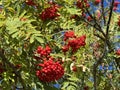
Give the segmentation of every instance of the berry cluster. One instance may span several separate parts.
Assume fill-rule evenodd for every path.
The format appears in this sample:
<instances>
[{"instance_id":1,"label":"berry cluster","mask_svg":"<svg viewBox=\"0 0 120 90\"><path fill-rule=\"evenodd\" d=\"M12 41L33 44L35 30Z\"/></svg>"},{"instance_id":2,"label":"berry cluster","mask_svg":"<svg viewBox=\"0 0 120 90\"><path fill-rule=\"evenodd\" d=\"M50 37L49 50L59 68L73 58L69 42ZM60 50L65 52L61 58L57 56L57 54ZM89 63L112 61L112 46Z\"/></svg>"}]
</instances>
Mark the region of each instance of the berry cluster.
<instances>
[{"instance_id":1,"label":"berry cluster","mask_svg":"<svg viewBox=\"0 0 120 90\"><path fill-rule=\"evenodd\" d=\"M117 50L116 51L116 55L120 55L120 49L119 49Z\"/></svg>"},{"instance_id":2,"label":"berry cluster","mask_svg":"<svg viewBox=\"0 0 120 90\"><path fill-rule=\"evenodd\" d=\"M35 6L36 4L32 1L34 0L26 0L26 2L25 3L30 6Z\"/></svg>"},{"instance_id":3,"label":"berry cluster","mask_svg":"<svg viewBox=\"0 0 120 90\"><path fill-rule=\"evenodd\" d=\"M54 62L54 61L50 59L51 60L44 61L44 63L43 64L39 64L39 65L41 68L42 69L37 70L36 74L41 81L45 82L49 82L57 80L61 78L62 78L62 77L64 74L64 69L58 62Z\"/></svg>"},{"instance_id":4,"label":"berry cluster","mask_svg":"<svg viewBox=\"0 0 120 90\"><path fill-rule=\"evenodd\" d=\"M89 0L77 0L76 6L81 9L85 8L86 7L90 7L90 5L88 1Z\"/></svg>"},{"instance_id":5,"label":"berry cluster","mask_svg":"<svg viewBox=\"0 0 120 90\"><path fill-rule=\"evenodd\" d=\"M65 32L64 37L64 41L65 41L70 38L75 38L76 37L74 33L74 31L67 31L69 32Z\"/></svg>"},{"instance_id":6,"label":"berry cluster","mask_svg":"<svg viewBox=\"0 0 120 90\"><path fill-rule=\"evenodd\" d=\"M118 4L119 6L120 2L116 1L115 0L113 7L114 5L113 9L115 12L118 8Z\"/></svg>"},{"instance_id":7,"label":"berry cluster","mask_svg":"<svg viewBox=\"0 0 120 90\"><path fill-rule=\"evenodd\" d=\"M44 21L54 19L59 16L61 16L57 13L58 11L58 6L57 5L53 5L53 6L47 8L40 14L40 18Z\"/></svg>"},{"instance_id":8,"label":"berry cluster","mask_svg":"<svg viewBox=\"0 0 120 90\"><path fill-rule=\"evenodd\" d=\"M37 77L42 81L45 82L50 82L60 79L64 74L64 69L60 63L58 62L60 61L54 62L56 61L55 58L54 58L50 56L51 50L51 49L47 44L45 48L44 48L40 46L39 45L36 51L36 53L40 56L35 56L35 59L39 59L42 61L36 66L40 66L39 67L36 72Z\"/></svg>"},{"instance_id":9,"label":"berry cluster","mask_svg":"<svg viewBox=\"0 0 120 90\"><path fill-rule=\"evenodd\" d=\"M51 49L47 44L45 48L43 48L40 46L39 45L36 51L39 56L37 57L48 57L49 56L51 52Z\"/></svg>"},{"instance_id":10,"label":"berry cluster","mask_svg":"<svg viewBox=\"0 0 120 90\"><path fill-rule=\"evenodd\" d=\"M74 32L72 31L67 31L64 35L64 41L67 41L65 45L62 47L62 51L65 52L67 52L69 49L70 47L72 49L72 53L76 52L81 46L85 46L86 43L85 42L86 36L84 35L79 37L75 36Z\"/></svg>"}]
</instances>

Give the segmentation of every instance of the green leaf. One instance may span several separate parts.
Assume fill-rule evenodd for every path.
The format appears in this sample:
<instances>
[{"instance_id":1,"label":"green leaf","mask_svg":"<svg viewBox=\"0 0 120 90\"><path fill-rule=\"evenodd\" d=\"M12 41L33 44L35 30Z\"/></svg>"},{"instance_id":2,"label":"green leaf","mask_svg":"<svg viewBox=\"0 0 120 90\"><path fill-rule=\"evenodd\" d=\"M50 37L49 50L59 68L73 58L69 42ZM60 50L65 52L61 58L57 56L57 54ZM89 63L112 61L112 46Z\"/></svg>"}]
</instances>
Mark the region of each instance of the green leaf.
<instances>
[{"instance_id":1,"label":"green leaf","mask_svg":"<svg viewBox=\"0 0 120 90\"><path fill-rule=\"evenodd\" d=\"M89 81L87 81L86 84L87 85L90 87L94 86L93 85L93 82Z\"/></svg>"},{"instance_id":2,"label":"green leaf","mask_svg":"<svg viewBox=\"0 0 120 90\"><path fill-rule=\"evenodd\" d=\"M71 83L67 82L64 82L62 88L63 89L65 89L67 87L69 87L67 86Z\"/></svg>"},{"instance_id":3,"label":"green leaf","mask_svg":"<svg viewBox=\"0 0 120 90\"><path fill-rule=\"evenodd\" d=\"M20 33L21 32L17 32L13 34L12 35L13 38L17 38Z\"/></svg>"},{"instance_id":4,"label":"green leaf","mask_svg":"<svg viewBox=\"0 0 120 90\"><path fill-rule=\"evenodd\" d=\"M66 6L68 13L73 14L73 15L76 14L81 14L79 13L80 9L79 10L75 8L71 8Z\"/></svg>"},{"instance_id":5,"label":"green leaf","mask_svg":"<svg viewBox=\"0 0 120 90\"><path fill-rule=\"evenodd\" d=\"M68 86L66 90L75 90L77 89L73 86Z\"/></svg>"},{"instance_id":6,"label":"green leaf","mask_svg":"<svg viewBox=\"0 0 120 90\"><path fill-rule=\"evenodd\" d=\"M79 81L79 79L75 77L71 77L69 78L68 79L68 80L73 81Z\"/></svg>"},{"instance_id":7,"label":"green leaf","mask_svg":"<svg viewBox=\"0 0 120 90\"><path fill-rule=\"evenodd\" d=\"M7 31L8 29L9 28L10 29L9 32L9 34L12 34L18 31L16 28L11 28L13 27L10 28L8 26Z\"/></svg>"},{"instance_id":8,"label":"green leaf","mask_svg":"<svg viewBox=\"0 0 120 90\"><path fill-rule=\"evenodd\" d=\"M15 10L11 7L7 7L7 9L11 12L15 12Z\"/></svg>"},{"instance_id":9,"label":"green leaf","mask_svg":"<svg viewBox=\"0 0 120 90\"><path fill-rule=\"evenodd\" d=\"M1 14L0 13L0 18L5 18L5 16Z\"/></svg>"},{"instance_id":10,"label":"green leaf","mask_svg":"<svg viewBox=\"0 0 120 90\"><path fill-rule=\"evenodd\" d=\"M34 41L34 36L33 34L30 38L30 43L33 43Z\"/></svg>"},{"instance_id":11,"label":"green leaf","mask_svg":"<svg viewBox=\"0 0 120 90\"><path fill-rule=\"evenodd\" d=\"M44 41L42 37L35 37L36 40L40 43L44 43Z\"/></svg>"},{"instance_id":12,"label":"green leaf","mask_svg":"<svg viewBox=\"0 0 120 90\"><path fill-rule=\"evenodd\" d=\"M2 27L3 26L5 22L4 21L0 21L0 27Z\"/></svg>"},{"instance_id":13,"label":"green leaf","mask_svg":"<svg viewBox=\"0 0 120 90\"><path fill-rule=\"evenodd\" d=\"M70 82L70 85L74 85L73 86L77 87L77 84L73 82Z\"/></svg>"}]
</instances>

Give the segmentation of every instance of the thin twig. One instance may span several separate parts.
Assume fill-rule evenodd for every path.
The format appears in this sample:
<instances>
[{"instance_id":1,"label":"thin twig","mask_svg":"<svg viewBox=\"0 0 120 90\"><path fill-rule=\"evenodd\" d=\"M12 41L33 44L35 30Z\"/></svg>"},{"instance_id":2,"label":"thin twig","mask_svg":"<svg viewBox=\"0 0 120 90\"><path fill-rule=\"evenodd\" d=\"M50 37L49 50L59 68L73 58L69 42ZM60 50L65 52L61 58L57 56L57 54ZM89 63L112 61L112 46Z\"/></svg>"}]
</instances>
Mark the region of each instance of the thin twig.
<instances>
[{"instance_id":1,"label":"thin twig","mask_svg":"<svg viewBox=\"0 0 120 90\"><path fill-rule=\"evenodd\" d=\"M106 25L105 13L104 8L104 0L101 1L102 14L104 22L104 25Z\"/></svg>"},{"instance_id":2,"label":"thin twig","mask_svg":"<svg viewBox=\"0 0 120 90\"><path fill-rule=\"evenodd\" d=\"M92 15L86 7L86 10L88 14L93 20L94 21L96 26L98 26L98 29L97 30L102 33L104 37L106 36L101 27L97 22L97 21Z\"/></svg>"}]
</instances>

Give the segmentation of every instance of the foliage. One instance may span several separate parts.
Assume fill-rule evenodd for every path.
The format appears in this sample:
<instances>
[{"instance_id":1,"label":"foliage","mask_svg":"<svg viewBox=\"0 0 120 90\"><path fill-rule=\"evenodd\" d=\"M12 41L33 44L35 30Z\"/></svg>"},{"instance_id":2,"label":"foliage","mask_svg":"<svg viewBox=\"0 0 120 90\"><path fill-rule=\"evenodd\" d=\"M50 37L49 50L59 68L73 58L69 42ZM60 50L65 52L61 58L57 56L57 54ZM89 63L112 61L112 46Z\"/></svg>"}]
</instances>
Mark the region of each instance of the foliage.
<instances>
[{"instance_id":1,"label":"foliage","mask_svg":"<svg viewBox=\"0 0 120 90\"><path fill-rule=\"evenodd\" d=\"M108 90L106 89L113 90L119 90L120 84L119 80L120 76L119 74L120 72L120 53L117 44L118 46L120 42L119 38L120 30L120 19L119 14L115 11L119 3L119 2L112 0L105 0L107 1L101 0L76 0L78 1L72 0L0 0L0 77L1 81L0 86L3 90L16 90L16 87L25 90ZM47 70L52 68L52 65L54 65L54 68L64 68L64 74L61 79L57 77L58 74L56 69L52 71ZM45 72L40 75L46 76L46 80L40 80L36 74L39 68L39 72ZM57 73L53 76L56 80L53 79L52 81L48 80L47 76L51 76L52 73ZM59 84L60 88L54 87L54 84ZM50 48L50 53L48 49L49 48L45 49L47 44ZM50 61L48 66L45 62ZM105 7L104 2L108 5ZM65 36L68 39L64 40ZM52 59L52 64L50 63ZM45 66L40 66L44 64ZM65 34L68 33L68 36ZM46 72L50 73L48 73L45 75ZM59 67L56 66L59 65Z\"/></svg>"}]
</instances>

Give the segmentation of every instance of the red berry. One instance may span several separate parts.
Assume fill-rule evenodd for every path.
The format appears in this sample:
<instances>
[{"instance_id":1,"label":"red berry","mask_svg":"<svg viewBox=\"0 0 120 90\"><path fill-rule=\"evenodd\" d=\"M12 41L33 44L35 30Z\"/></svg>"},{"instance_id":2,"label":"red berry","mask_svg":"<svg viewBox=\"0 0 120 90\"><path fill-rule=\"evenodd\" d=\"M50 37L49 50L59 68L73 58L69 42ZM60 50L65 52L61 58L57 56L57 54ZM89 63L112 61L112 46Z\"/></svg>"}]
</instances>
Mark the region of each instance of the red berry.
<instances>
[{"instance_id":1,"label":"red berry","mask_svg":"<svg viewBox=\"0 0 120 90\"><path fill-rule=\"evenodd\" d=\"M115 7L119 6L117 5L120 4L120 2L116 1L114 3L114 7Z\"/></svg>"},{"instance_id":2,"label":"red berry","mask_svg":"<svg viewBox=\"0 0 120 90\"><path fill-rule=\"evenodd\" d=\"M94 3L96 5L97 5L102 1L100 0L95 0Z\"/></svg>"},{"instance_id":3,"label":"red berry","mask_svg":"<svg viewBox=\"0 0 120 90\"><path fill-rule=\"evenodd\" d=\"M88 7L89 9L90 5L89 3L88 3L86 3L86 7Z\"/></svg>"},{"instance_id":4,"label":"red berry","mask_svg":"<svg viewBox=\"0 0 120 90\"><path fill-rule=\"evenodd\" d=\"M84 13L82 13L82 17L84 17L85 19L86 15L85 13Z\"/></svg>"},{"instance_id":5,"label":"red berry","mask_svg":"<svg viewBox=\"0 0 120 90\"><path fill-rule=\"evenodd\" d=\"M120 25L120 18L118 22L117 23L119 27Z\"/></svg>"},{"instance_id":6,"label":"red berry","mask_svg":"<svg viewBox=\"0 0 120 90\"><path fill-rule=\"evenodd\" d=\"M119 55L120 55L120 49L118 49L117 51L116 49L116 54Z\"/></svg>"},{"instance_id":7,"label":"red berry","mask_svg":"<svg viewBox=\"0 0 120 90\"><path fill-rule=\"evenodd\" d=\"M113 7L113 10L116 11L117 9L117 7Z\"/></svg>"},{"instance_id":8,"label":"red berry","mask_svg":"<svg viewBox=\"0 0 120 90\"><path fill-rule=\"evenodd\" d=\"M83 8L83 3L82 2L78 0L76 6L81 9Z\"/></svg>"},{"instance_id":9,"label":"red berry","mask_svg":"<svg viewBox=\"0 0 120 90\"><path fill-rule=\"evenodd\" d=\"M19 21L26 21L28 19L24 17L23 17L19 19L21 20Z\"/></svg>"},{"instance_id":10,"label":"red berry","mask_svg":"<svg viewBox=\"0 0 120 90\"><path fill-rule=\"evenodd\" d=\"M38 46L37 51L37 53L41 53L42 49L43 50L41 46Z\"/></svg>"},{"instance_id":11,"label":"red berry","mask_svg":"<svg viewBox=\"0 0 120 90\"><path fill-rule=\"evenodd\" d=\"M85 85L84 90L89 90L89 88L90 87L86 86Z\"/></svg>"},{"instance_id":12,"label":"red berry","mask_svg":"<svg viewBox=\"0 0 120 90\"><path fill-rule=\"evenodd\" d=\"M76 66L72 66L72 71L77 72L77 67Z\"/></svg>"},{"instance_id":13,"label":"red berry","mask_svg":"<svg viewBox=\"0 0 120 90\"><path fill-rule=\"evenodd\" d=\"M69 50L69 46L67 45L66 45L62 47L62 51L65 52L67 52Z\"/></svg>"},{"instance_id":14,"label":"red berry","mask_svg":"<svg viewBox=\"0 0 120 90\"><path fill-rule=\"evenodd\" d=\"M17 64L14 66L18 69L19 69L23 66L21 64Z\"/></svg>"},{"instance_id":15,"label":"red berry","mask_svg":"<svg viewBox=\"0 0 120 90\"><path fill-rule=\"evenodd\" d=\"M87 18L88 21L91 21L92 19L89 15Z\"/></svg>"},{"instance_id":16,"label":"red berry","mask_svg":"<svg viewBox=\"0 0 120 90\"><path fill-rule=\"evenodd\" d=\"M33 6L37 5L32 1L34 0L26 0L26 2L24 2L28 5Z\"/></svg>"},{"instance_id":17,"label":"red berry","mask_svg":"<svg viewBox=\"0 0 120 90\"><path fill-rule=\"evenodd\" d=\"M84 0L85 3L89 2L87 1L89 0Z\"/></svg>"}]
</instances>

